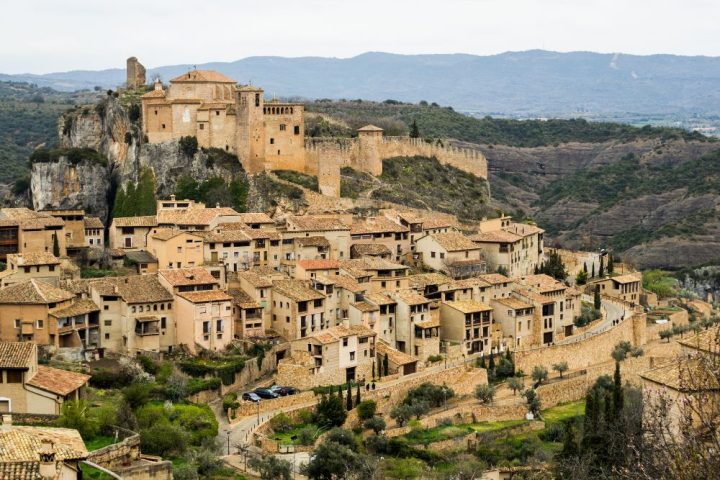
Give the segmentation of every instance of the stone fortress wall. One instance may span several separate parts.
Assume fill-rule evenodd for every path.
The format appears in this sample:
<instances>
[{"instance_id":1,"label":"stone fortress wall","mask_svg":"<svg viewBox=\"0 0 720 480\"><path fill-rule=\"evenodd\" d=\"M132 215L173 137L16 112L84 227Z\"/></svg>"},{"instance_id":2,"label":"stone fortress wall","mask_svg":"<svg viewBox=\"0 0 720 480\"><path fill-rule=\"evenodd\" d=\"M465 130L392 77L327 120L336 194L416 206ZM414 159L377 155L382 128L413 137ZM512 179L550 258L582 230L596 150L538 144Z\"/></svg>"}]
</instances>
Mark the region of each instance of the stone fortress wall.
<instances>
[{"instance_id":1,"label":"stone fortress wall","mask_svg":"<svg viewBox=\"0 0 720 480\"><path fill-rule=\"evenodd\" d=\"M434 143L429 143L422 139L405 137L384 137L380 134L365 133L361 131L357 138L306 138L305 143L305 160L304 173L317 177L321 193L328 196L340 197L340 168L348 167L377 176L382 175L382 160L400 156L417 156L436 157L441 164L449 165L472 174L483 179L487 179L487 160L481 152ZM289 164L287 169L293 169Z\"/></svg>"}]
</instances>

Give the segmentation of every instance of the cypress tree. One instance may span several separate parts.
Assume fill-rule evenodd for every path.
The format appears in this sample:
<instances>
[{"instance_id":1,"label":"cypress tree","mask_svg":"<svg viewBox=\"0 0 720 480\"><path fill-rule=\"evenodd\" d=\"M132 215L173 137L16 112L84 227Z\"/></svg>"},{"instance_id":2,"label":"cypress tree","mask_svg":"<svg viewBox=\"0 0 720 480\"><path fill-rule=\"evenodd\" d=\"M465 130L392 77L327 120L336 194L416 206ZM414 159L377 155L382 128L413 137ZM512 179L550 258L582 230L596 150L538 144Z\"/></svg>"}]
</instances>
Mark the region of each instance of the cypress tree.
<instances>
[{"instance_id":1,"label":"cypress tree","mask_svg":"<svg viewBox=\"0 0 720 480\"><path fill-rule=\"evenodd\" d=\"M134 183L130 182L126 187L122 205L123 216L138 216L137 207L136 187Z\"/></svg>"},{"instance_id":2,"label":"cypress tree","mask_svg":"<svg viewBox=\"0 0 720 480\"><path fill-rule=\"evenodd\" d=\"M591 274L591 278L594 278L595 276L595 264L593 261L592 265Z\"/></svg>"},{"instance_id":3,"label":"cypress tree","mask_svg":"<svg viewBox=\"0 0 720 480\"><path fill-rule=\"evenodd\" d=\"M604 277L604 258L602 255L600 258L599 275L599 277L602 278Z\"/></svg>"},{"instance_id":4,"label":"cypress tree","mask_svg":"<svg viewBox=\"0 0 720 480\"><path fill-rule=\"evenodd\" d=\"M561 458L572 458L578 456L580 452L579 453L577 434L575 427L571 421L565 422L565 428L563 434L563 448L561 452Z\"/></svg>"},{"instance_id":5,"label":"cypress tree","mask_svg":"<svg viewBox=\"0 0 720 480\"><path fill-rule=\"evenodd\" d=\"M594 308L598 311L601 307L601 302L600 289L599 285L596 285L594 293Z\"/></svg>"},{"instance_id":6,"label":"cypress tree","mask_svg":"<svg viewBox=\"0 0 720 480\"><path fill-rule=\"evenodd\" d=\"M479 364L480 368L486 369L487 368L484 356L480 358L480 362Z\"/></svg>"},{"instance_id":7,"label":"cypress tree","mask_svg":"<svg viewBox=\"0 0 720 480\"><path fill-rule=\"evenodd\" d=\"M624 394L622 384L621 374L620 369L620 363L616 362L615 368L613 390L613 413L616 420L619 419L622 413L624 402Z\"/></svg>"},{"instance_id":8,"label":"cypress tree","mask_svg":"<svg viewBox=\"0 0 720 480\"><path fill-rule=\"evenodd\" d=\"M343 392L342 385L338 385L338 395L341 400L343 399Z\"/></svg>"},{"instance_id":9,"label":"cypress tree","mask_svg":"<svg viewBox=\"0 0 720 480\"><path fill-rule=\"evenodd\" d=\"M361 401L361 394L360 385L358 384L357 383L356 390L355 405L357 406Z\"/></svg>"},{"instance_id":10,"label":"cypress tree","mask_svg":"<svg viewBox=\"0 0 720 480\"><path fill-rule=\"evenodd\" d=\"M489 360L489 370L494 371L495 367L495 364L494 355L491 354Z\"/></svg>"},{"instance_id":11,"label":"cypress tree","mask_svg":"<svg viewBox=\"0 0 720 480\"><path fill-rule=\"evenodd\" d=\"M53 240L53 254L56 258L60 256L60 252L58 239L56 234L53 234L52 238Z\"/></svg>"},{"instance_id":12,"label":"cypress tree","mask_svg":"<svg viewBox=\"0 0 720 480\"><path fill-rule=\"evenodd\" d=\"M612 274L614 269L614 260L612 252L611 251L608 255L608 259L607 270L609 274Z\"/></svg>"},{"instance_id":13,"label":"cypress tree","mask_svg":"<svg viewBox=\"0 0 720 480\"><path fill-rule=\"evenodd\" d=\"M123 210L126 192L122 187L118 187L116 193L114 201L112 216L115 218L126 216Z\"/></svg>"},{"instance_id":14,"label":"cypress tree","mask_svg":"<svg viewBox=\"0 0 720 480\"><path fill-rule=\"evenodd\" d=\"M347 409L348 411L352 410L353 406L353 400L352 395L351 384L349 381L347 384L347 393L346 397L347 403Z\"/></svg>"},{"instance_id":15,"label":"cypress tree","mask_svg":"<svg viewBox=\"0 0 720 480\"><path fill-rule=\"evenodd\" d=\"M417 125L416 120L413 120L410 130L409 135L410 138L419 138L420 134L419 129Z\"/></svg>"},{"instance_id":16,"label":"cypress tree","mask_svg":"<svg viewBox=\"0 0 720 480\"><path fill-rule=\"evenodd\" d=\"M142 169L136 192L136 215L156 215L156 195L155 197L156 183L154 174L151 169L146 167Z\"/></svg>"},{"instance_id":17,"label":"cypress tree","mask_svg":"<svg viewBox=\"0 0 720 480\"><path fill-rule=\"evenodd\" d=\"M583 271L586 273L588 273L587 265L586 262L584 262L583 267Z\"/></svg>"},{"instance_id":18,"label":"cypress tree","mask_svg":"<svg viewBox=\"0 0 720 480\"><path fill-rule=\"evenodd\" d=\"M386 377L389 373L389 362L388 355L386 354L383 360L383 366L384 374Z\"/></svg>"},{"instance_id":19,"label":"cypress tree","mask_svg":"<svg viewBox=\"0 0 720 480\"><path fill-rule=\"evenodd\" d=\"M375 360L373 360L372 367L372 379L375 379L376 377L376 364Z\"/></svg>"}]
</instances>

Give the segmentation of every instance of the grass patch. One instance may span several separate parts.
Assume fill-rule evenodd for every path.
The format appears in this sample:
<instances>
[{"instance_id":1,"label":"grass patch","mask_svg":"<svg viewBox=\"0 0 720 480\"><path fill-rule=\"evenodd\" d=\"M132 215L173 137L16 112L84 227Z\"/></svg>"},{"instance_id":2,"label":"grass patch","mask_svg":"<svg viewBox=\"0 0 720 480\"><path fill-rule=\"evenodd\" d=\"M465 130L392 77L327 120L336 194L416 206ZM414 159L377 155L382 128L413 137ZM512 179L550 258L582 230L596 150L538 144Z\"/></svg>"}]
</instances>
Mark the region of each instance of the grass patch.
<instances>
[{"instance_id":1,"label":"grass patch","mask_svg":"<svg viewBox=\"0 0 720 480\"><path fill-rule=\"evenodd\" d=\"M542 411L542 418L548 423L558 423L571 418L584 415L585 411L585 400L580 400L578 401L562 404Z\"/></svg>"},{"instance_id":2,"label":"grass patch","mask_svg":"<svg viewBox=\"0 0 720 480\"><path fill-rule=\"evenodd\" d=\"M88 451L94 451L112 444L115 443L115 438L110 436L99 436L89 440L85 441L85 444Z\"/></svg>"},{"instance_id":3,"label":"grass patch","mask_svg":"<svg viewBox=\"0 0 720 480\"><path fill-rule=\"evenodd\" d=\"M523 419L517 420L496 421L492 422L480 422L468 425L472 430L478 433L484 433L497 431L505 429L519 426L527 423L527 420Z\"/></svg>"},{"instance_id":4,"label":"grass patch","mask_svg":"<svg viewBox=\"0 0 720 480\"><path fill-rule=\"evenodd\" d=\"M274 170L273 172L278 178L301 186L316 192L319 192L318 177L312 176L291 170Z\"/></svg>"}]
</instances>

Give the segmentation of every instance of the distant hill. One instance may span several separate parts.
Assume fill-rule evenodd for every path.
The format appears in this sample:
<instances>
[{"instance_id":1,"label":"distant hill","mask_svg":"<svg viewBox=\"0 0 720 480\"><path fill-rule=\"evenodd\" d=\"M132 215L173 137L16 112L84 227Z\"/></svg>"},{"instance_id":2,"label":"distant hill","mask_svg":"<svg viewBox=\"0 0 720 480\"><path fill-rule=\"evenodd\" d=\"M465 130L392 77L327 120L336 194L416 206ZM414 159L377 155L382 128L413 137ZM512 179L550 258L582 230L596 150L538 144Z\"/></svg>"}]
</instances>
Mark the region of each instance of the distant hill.
<instances>
[{"instance_id":1,"label":"distant hill","mask_svg":"<svg viewBox=\"0 0 720 480\"><path fill-rule=\"evenodd\" d=\"M233 62L200 64L197 68L218 70L243 83L251 82L264 87L267 94L288 97L383 100L393 99L415 103L424 100L478 113L525 116L555 116L578 112L608 116L620 112L639 114L716 115L720 107L720 58L665 55L644 56L582 52L562 53L534 50L486 56L460 54L444 55L399 55L384 53L368 53L346 59L311 57L294 58L272 57L251 57ZM0 75L0 80L26 81L62 90L99 87L114 88L126 80L123 68L99 71L77 71L36 75ZM157 74L165 81L187 71L192 65L176 65L148 69L148 80Z\"/></svg>"}]
</instances>

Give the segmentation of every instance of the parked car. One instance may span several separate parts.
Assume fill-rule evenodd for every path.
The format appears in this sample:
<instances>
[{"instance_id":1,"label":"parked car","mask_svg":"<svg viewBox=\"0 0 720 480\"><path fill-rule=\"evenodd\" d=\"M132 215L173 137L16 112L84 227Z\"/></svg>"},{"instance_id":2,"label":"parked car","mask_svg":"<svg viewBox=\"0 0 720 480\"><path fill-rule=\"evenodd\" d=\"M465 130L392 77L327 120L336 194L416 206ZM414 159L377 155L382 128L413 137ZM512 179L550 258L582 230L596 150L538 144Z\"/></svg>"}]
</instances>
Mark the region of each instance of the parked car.
<instances>
[{"instance_id":1,"label":"parked car","mask_svg":"<svg viewBox=\"0 0 720 480\"><path fill-rule=\"evenodd\" d=\"M247 392L242 394L242 400L249 401L257 403L261 400L260 396L253 392Z\"/></svg>"},{"instance_id":2,"label":"parked car","mask_svg":"<svg viewBox=\"0 0 720 480\"><path fill-rule=\"evenodd\" d=\"M282 396L293 395L297 394L299 391L298 389L294 387L290 387L286 386L287 387L280 387L277 392L278 393Z\"/></svg>"},{"instance_id":3,"label":"parked car","mask_svg":"<svg viewBox=\"0 0 720 480\"><path fill-rule=\"evenodd\" d=\"M278 394L267 388L257 388L254 392L256 395L263 399L272 399L277 398L280 396Z\"/></svg>"}]
</instances>

